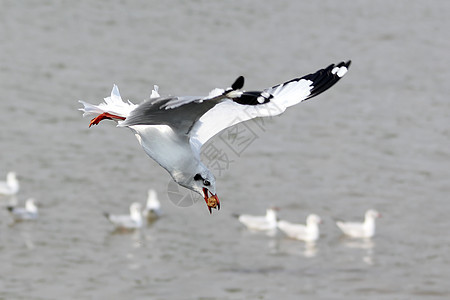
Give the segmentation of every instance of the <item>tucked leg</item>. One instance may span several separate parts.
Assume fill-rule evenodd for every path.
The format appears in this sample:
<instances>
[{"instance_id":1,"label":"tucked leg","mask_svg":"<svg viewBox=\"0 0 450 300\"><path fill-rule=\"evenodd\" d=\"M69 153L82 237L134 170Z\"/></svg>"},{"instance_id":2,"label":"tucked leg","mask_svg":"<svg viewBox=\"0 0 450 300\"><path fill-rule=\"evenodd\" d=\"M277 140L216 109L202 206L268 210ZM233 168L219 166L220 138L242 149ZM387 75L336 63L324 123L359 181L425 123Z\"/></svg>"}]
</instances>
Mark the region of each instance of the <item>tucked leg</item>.
<instances>
[{"instance_id":1,"label":"tucked leg","mask_svg":"<svg viewBox=\"0 0 450 300\"><path fill-rule=\"evenodd\" d=\"M105 112L101 114L100 114L96 117L92 119L89 125L90 128L93 125L98 125L101 121L105 119L108 119L113 120L111 119L125 120L125 117L123 117L112 114Z\"/></svg>"}]
</instances>

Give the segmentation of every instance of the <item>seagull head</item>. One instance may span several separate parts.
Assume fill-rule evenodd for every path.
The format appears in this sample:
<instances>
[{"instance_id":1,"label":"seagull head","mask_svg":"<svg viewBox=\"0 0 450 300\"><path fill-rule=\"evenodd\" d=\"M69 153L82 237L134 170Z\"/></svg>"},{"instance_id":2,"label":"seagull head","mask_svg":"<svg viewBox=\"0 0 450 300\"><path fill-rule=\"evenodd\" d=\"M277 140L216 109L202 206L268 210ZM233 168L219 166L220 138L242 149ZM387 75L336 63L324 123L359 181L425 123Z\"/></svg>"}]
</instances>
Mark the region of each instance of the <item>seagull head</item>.
<instances>
[{"instance_id":1,"label":"seagull head","mask_svg":"<svg viewBox=\"0 0 450 300\"><path fill-rule=\"evenodd\" d=\"M213 174L208 170L206 169L205 171L197 173L193 176L192 185L192 189L207 199L209 196L208 192L213 196L217 197L216 195L215 178Z\"/></svg>"},{"instance_id":2,"label":"seagull head","mask_svg":"<svg viewBox=\"0 0 450 300\"><path fill-rule=\"evenodd\" d=\"M381 214L377 211L374 209L368 209L370 210L366 211L365 216L366 219L373 219L380 218L381 216Z\"/></svg>"},{"instance_id":3,"label":"seagull head","mask_svg":"<svg viewBox=\"0 0 450 300\"><path fill-rule=\"evenodd\" d=\"M315 214L312 214L308 215L308 216L306 221L307 225L314 225L321 224L323 223L321 218L317 215Z\"/></svg>"},{"instance_id":4,"label":"seagull head","mask_svg":"<svg viewBox=\"0 0 450 300\"><path fill-rule=\"evenodd\" d=\"M190 177L187 183L187 187L192 190L203 196L211 212L211 208L220 208L220 203L216 193L216 184L214 175L205 166L201 171L197 172Z\"/></svg>"},{"instance_id":5,"label":"seagull head","mask_svg":"<svg viewBox=\"0 0 450 300\"><path fill-rule=\"evenodd\" d=\"M197 193L203 197L211 214L211 208L215 208L220 209L220 202L217 196L216 191L216 181L214 176L210 170L200 162L196 161L194 167L189 168L185 168L184 171L171 172L172 177L176 183Z\"/></svg>"},{"instance_id":6,"label":"seagull head","mask_svg":"<svg viewBox=\"0 0 450 300\"><path fill-rule=\"evenodd\" d=\"M36 203L34 198L30 198L26 201L25 205L25 209L29 212L36 213L38 209L37 208Z\"/></svg>"}]
</instances>

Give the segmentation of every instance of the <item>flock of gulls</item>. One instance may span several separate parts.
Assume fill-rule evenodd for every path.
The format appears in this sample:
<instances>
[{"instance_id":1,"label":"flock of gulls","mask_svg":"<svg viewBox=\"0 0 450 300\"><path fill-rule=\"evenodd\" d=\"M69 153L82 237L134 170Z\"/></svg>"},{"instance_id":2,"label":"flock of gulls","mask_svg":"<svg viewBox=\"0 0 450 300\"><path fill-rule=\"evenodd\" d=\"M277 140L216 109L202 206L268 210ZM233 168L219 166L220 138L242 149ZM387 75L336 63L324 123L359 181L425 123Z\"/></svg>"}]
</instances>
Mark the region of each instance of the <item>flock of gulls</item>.
<instances>
[{"instance_id":1,"label":"flock of gulls","mask_svg":"<svg viewBox=\"0 0 450 300\"><path fill-rule=\"evenodd\" d=\"M322 224L322 220L317 214L311 214L306 217L306 224L291 223L285 220L280 220L277 216L278 208L273 207L266 210L266 215L258 216L246 214L234 215L243 225L251 231L258 231L273 234L278 230L282 231L289 238L306 242L316 242L320 236L319 224ZM142 228L145 219L148 223L152 223L162 215L161 206L156 193L153 189L149 189L146 206L142 209L142 205L138 202L134 202L130 205L129 214L119 215L113 215L108 213L104 213L105 217L114 225L117 230L132 230ZM376 228L375 219L382 217L380 213L373 209L366 210L364 222L351 222L337 221L336 224L343 234L351 238L359 238L368 239L374 237Z\"/></svg>"},{"instance_id":2,"label":"flock of gulls","mask_svg":"<svg viewBox=\"0 0 450 300\"><path fill-rule=\"evenodd\" d=\"M316 242L320 236L319 224L322 224L322 220L317 214L309 214L306 219L306 224L300 224L278 219L277 214L278 208L268 208L265 216L257 216L244 214L236 216L240 222L246 226L249 230L256 231L263 231L269 233L273 233L278 229L290 238L306 242ZM337 221L336 224L343 234L352 238L362 238L366 239L371 238L375 235L375 231L376 227L375 223L375 219L382 217L380 213L373 209L368 209L365 214L364 222L351 222Z\"/></svg>"},{"instance_id":3,"label":"flock of gulls","mask_svg":"<svg viewBox=\"0 0 450 300\"><path fill-rule=\"evenodd\" d=\"M142 210L142 205L138 202L132 203L130 207L130 214L124 215L115 215L105 212L104 214L107 219L118 229L128 230L137 229L143 226L144 222L144 217L148 222L152 222L160 217L162 213L160 203L155 190L149 188L146 204ZM9 212L15 222L34 220L38 218L38 208L34 198L28 198L25 203L24 207L17 206L17 201L15 197L18 193L20 188L19 182L15 172L9 172L6 177L6 181L0 181L0 197L4 196L11 197L12 200L6 208Z\"/></svg>"},{"instance_id":4,"label":"flock of gulls","mask_svg":"<svg viewBox=\"0 0 450 300\"><path fill-rule=\"evenodd\" d=\"M278 230L282 232L289 238L310 243L314 243L319 239L320 235L319 225L322 224L322 220L317 214L309 214L306 219L306 224L293 223L285 220L280 220L277 216L278 208L273 207L266 210L266 215L258 216L246 214L234 215L245 227L252 231L258 231L270 233L274 233ZM162 216L161 204L158 199L157 192L153 189L149 189L146 203L144 207L140 202L133 202L129 208L129 214L122 214L118 215L104 212L106 219L113 224L116 231L132 231L141 228L146 223L151 224ZM368 209L365 214L364 222L351 222L337 221L336 224L343 234L352 238L372 238L375 234L376 227L375 222L376 218L382 217L380 213L373 209ZM6 207L15 222L38 219L38 210L34 198L29 198L25 203L24 207L10 205ZM9 172L5 181L0 181L0 196L15 196L19 190L19 182L14 172Z\"/></svg>"}]
</instances>

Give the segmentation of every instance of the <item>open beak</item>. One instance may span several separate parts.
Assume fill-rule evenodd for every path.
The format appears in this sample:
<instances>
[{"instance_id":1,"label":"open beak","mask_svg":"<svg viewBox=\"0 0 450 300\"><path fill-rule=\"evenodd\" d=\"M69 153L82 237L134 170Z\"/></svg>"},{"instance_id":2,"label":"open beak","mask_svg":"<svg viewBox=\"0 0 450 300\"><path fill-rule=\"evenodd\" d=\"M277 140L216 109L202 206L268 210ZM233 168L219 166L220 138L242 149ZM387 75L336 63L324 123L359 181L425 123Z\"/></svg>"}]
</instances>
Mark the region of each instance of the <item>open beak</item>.
<instances>
[{"instance_id":1,"label":"open beak","mask_svg":"<svg viewBox=\"0 0 450 300\"><path fill-rule=\"evenodd\" d=\"M207 188L203 188L204 198L205 201L208 207L210 213L212 213L212 208L215 208L220 210L220 202L216 194L214 196ZM208 197L208 193L212 195Z\"/></svg>"}]
</instances>

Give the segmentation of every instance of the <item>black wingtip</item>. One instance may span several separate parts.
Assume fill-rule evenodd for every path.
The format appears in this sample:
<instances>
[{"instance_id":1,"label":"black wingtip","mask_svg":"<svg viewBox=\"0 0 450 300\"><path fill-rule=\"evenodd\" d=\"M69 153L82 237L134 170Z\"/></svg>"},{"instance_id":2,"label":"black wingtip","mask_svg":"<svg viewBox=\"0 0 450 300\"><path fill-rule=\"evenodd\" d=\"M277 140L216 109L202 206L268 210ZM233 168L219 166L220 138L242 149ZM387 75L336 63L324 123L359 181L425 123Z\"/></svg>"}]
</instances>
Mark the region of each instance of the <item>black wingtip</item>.
<instances>
[{"instance_id":1,"label":"black wingtip","mask_svg":"<svg viewBox=\"0 0 450 300\"><path fill-rule=\"evenodd\" d=\"M14 208L14 206L8 206L7 209L8 211L12 212Z\"/></svg>"},{"instance_id":2,"label":"black wingtip","mask_svg":"<svg viewBox=\"0 0 450 300\"><path fill-rule=\"evenodd\" d=\"M108 220L110 216L110 214L106 212L105 212L103 214Z\"/></svg>"},{"instance_id":3,"label":"black wingtip","mask_svg":"<svg viewBox=\"0 0 450 300\"><path fill-rule=\"evenodd\" d=\"M242 89L244 85L244 81L245 81L243 76L239 76L231 86L231 87L233 90L237 90Z\"/></svg>"},{"instance_id":4,"label":"black wingtip","mask_svg":"<svg viewBox=\"0 0 450 300\"><path fill-rule=\"evenodd\" d=\"M346 67L348 69L351 64L352 61L350 60L346 61L343 61L337 64L332 64L326 68L324 69L328 69L330 70L334 68L335 67Z\"/></svg>"},{"instance_id":5,"label":"black wingtip","mask_svg":"<svg viewBox=\"0 0 450 300\"><path fill-rule=\"evenodd\" d=\"M335 84L346 74L348 70L351 63L351 59L346 62L343 61L337 64L332 64L326 68L319 70L316 72L302 77L303 79L307 79L312 81L313 88L311 89L310 94L305 100L311 98L320 94L328 89ZM341 68L345 66L346 70L340 74L334 70L337 68Z\"/></svg>"}]
</instances>

